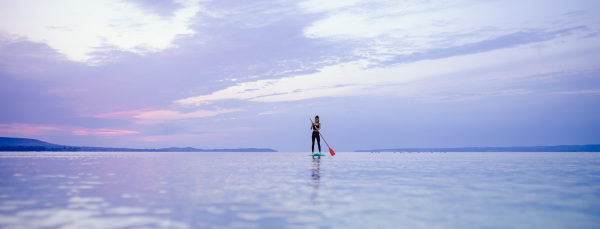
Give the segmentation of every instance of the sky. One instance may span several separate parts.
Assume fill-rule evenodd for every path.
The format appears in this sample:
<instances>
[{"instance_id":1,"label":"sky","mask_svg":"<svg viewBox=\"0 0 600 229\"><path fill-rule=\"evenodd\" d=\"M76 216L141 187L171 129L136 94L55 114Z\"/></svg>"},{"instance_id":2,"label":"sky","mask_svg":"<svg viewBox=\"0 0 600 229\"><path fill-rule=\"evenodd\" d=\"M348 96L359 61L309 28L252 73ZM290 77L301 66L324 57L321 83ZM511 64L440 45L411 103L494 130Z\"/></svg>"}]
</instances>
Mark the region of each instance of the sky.
<instances>
[{"instance_id":1,"label":"sky","mask_svg":"<svg viewBox=\"0 0 600 229\"><path fill-rule=\"evenodd\" d=\"M594 0L441 0L437 1L279 0L275 1L209 0L110 0L102 1L62 0L46 1L24 0L0 0L0 136L32 138L63 145L144 148L182 147L206 148L270 148L283 152L309 152L311 142L310 120L319 114L322 125L321 133L331 148L338 151L411 147L522 146L584 144L600 144L600 1Z\"/></svg>"}]
</instances>

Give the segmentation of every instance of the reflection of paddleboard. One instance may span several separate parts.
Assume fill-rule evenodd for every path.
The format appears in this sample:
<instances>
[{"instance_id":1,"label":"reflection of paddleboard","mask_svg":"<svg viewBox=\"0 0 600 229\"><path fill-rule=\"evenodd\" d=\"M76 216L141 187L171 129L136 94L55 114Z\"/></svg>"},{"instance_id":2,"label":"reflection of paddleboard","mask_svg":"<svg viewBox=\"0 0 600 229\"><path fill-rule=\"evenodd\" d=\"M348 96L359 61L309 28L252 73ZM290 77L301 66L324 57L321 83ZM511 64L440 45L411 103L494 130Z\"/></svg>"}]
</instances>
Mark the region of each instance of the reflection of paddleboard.
<instances>
[{"instance_id":1,"label":"reflection of paddleboard","mask_svg":"<svg viewBox=\"0 0 600 229\"><path fill-rule=\"evenodd\" d=\"M315 153L311 155L309 156L326 156L324 155L319 153Z\"/></svg>"}]
</instances>

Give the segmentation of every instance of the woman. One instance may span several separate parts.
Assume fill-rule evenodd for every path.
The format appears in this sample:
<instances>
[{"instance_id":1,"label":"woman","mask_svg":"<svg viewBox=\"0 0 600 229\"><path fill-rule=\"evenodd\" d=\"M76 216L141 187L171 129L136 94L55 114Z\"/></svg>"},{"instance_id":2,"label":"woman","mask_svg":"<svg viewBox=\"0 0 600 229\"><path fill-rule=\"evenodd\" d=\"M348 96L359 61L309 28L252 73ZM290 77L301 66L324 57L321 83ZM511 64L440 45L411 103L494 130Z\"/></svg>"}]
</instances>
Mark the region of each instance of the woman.
<instances>
[{"instance_id":1,"label":"woman","mask_svg":"<svg viewBox=\"0 0 600 229\"><path fill-rule=\"evenodd\" d=\"M314 153L315 138L317 141L319 152L321 152L320 140L319 131L321 129L321 125L319 121L319 115L315 116L315 121L312 123L311 128L313 130L312 135L312 152Z\"/></svg>"}]
</instances>

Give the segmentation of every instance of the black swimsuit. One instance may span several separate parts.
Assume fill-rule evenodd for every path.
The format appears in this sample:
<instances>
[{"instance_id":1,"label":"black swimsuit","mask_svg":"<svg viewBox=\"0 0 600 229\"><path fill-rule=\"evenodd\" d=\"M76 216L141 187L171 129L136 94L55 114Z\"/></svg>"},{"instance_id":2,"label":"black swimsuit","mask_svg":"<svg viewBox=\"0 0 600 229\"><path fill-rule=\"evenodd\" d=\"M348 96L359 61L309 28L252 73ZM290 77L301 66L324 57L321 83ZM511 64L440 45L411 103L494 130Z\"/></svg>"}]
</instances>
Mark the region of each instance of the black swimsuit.
<instances>
[{"instance_id":1,"label":"black swimsuit","mask_svg":"<svg viewBox=\"0 0 600 229\"><path fill-rule=\"evenodd\" d=\"M317 140L319 152L321 152L320 140L319 131L318 133L318 128L320 128L320 124L316 124L311 127L313 129L312 138L312 152L314 152L314 147L315 139Z\"/></svg>"}]
</instances>

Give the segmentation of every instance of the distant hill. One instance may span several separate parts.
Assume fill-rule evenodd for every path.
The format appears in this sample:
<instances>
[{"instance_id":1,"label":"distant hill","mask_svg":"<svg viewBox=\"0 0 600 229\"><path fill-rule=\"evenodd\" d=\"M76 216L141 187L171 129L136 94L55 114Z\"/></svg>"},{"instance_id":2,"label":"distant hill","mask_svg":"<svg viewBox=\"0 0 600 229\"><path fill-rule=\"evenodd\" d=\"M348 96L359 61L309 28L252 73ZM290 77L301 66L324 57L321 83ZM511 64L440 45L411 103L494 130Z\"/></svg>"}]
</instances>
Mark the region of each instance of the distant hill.
<instances>
[{"instance_id":1,"label":"distant hill","mask_svg":"<svg viewBox=\"0 0 600 229\"><path fill-rule=\"evenodd\" d=\"M190 147L182 148L170 147L172 148L150 149L115 148L105 147L97 147L75 146L58 145L34 139L22 138L18 138L0 137L0 151L76 151L99 152L109 152L107 151L118 152L277 152L276 150L265 148L250 148L228 149L199 149Z\"/></svg>"},{"instance_id":2,"label":"distant hill","mask_svg":"<svg viewBox=\"0 0 600 229\"><path fill-rule=\"evenodd\" d=\"M600 152L600 144L591 144L587 145L569 145L547 146L536 146L514 147L470 147L448 148L407 148L385 149L359 150L355 150L355 152Z\"/></svg>"},{"instance_id":3,"label":"distant hill","mask_svg":"<svg viewBox=\"0 0 600 229\"><path fill-rule=\"evenodd\" d=\"M34 139L22 138L16 138L0 137L0 147L4 147L25 146L36 146L51 147L49 148L56 147L62 147L61 145L57 145Z\"/></svg>"}]
</instances>

